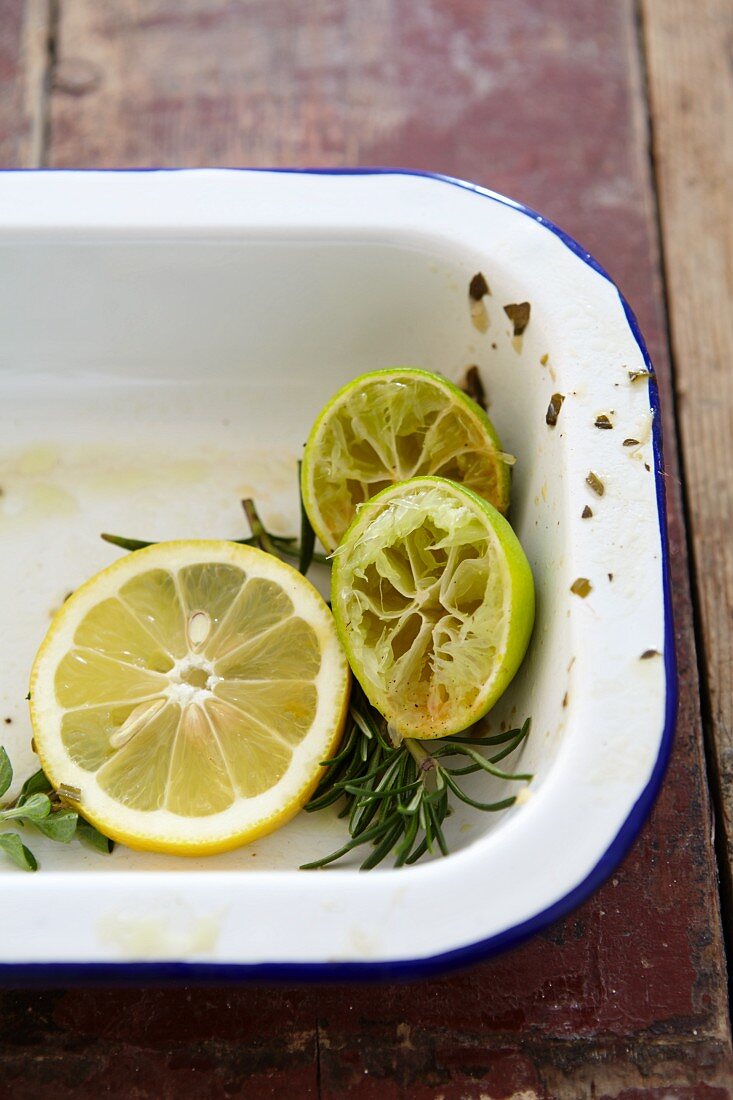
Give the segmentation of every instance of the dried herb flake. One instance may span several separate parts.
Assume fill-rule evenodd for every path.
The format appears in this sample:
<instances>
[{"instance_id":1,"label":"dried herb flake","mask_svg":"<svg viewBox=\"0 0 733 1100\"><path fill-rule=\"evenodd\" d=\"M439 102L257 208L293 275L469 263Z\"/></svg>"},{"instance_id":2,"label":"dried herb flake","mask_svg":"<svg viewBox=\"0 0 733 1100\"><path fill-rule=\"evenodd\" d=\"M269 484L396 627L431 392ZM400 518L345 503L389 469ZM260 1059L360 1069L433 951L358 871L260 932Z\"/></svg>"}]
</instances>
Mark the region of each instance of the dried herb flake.
<instances>
[{"instance_id":1,"label":"dried herb flake","mask_svg":"<svg viewBox=\"0 0 733 1100\"><path fill-rule=\"evenodd\" d=\"M641 442L637 439L632 438L628 438L624 440L622 445L625 447L639 446Z\"/></svg>"},{"instance_id":2,"label":"dried herb flake","mask_svg":"<svg viewBox=\"0 0 733 1100\"><path fill-rule=\"evenodd\" d=\"M66 800L79 803L81 801L82 793L78 787L65 784L61 784L57 789L57 792L60 798Z\"/></svg>"},{"instance_id":3,"label":"dried herb flake","mask_svg":"<svg viewBox=\"0 0 733 1100\"><path fill-rule=\"evenodd\" d=\"M508 304L503 307L506 314L513 323L513 336L519 336L523 334L530 320L530 311L531 307L529 302Z\"/></svg>"},{"instance_id":4,"label":"dried herb flake","mask_svg":"<svg viewBox=\"0 0 733 1100\"><path fill-rule=\"evenodd\" d=\"M605 491L605 486L601 479L591 470L586 477L586 481L590 488L599 496L603 496Z\"/></svg>"},{"instance_id":5,"label":"dried herb flake","mask_svg":"<svg viewBox=\"0 0 733 1100\"><path fill-rule=\"evenodd\" d=\"M653 372L645 369L638 369L634 370L628 370L628 374L629 378L632 383L642 379L647 379L651 381L656 381L655 376Z\"/></svg>"},{"instance_id":6,"label":"dried herb flake","mask_svg":"<svg viewBox=\"0 0 733 1100\"><path fill-rule=\"evenodd\" d=\"M469 297L474 301L480 301L486 295L490 294L490 288L482 272L478 272L472 278L469 285Z\"/></svg>"},{"instance_id":7,"label":"dried herb flake","mask_svg":"<svg viewBox=\"0 0 733 1100\"><path fill-rule=\"evenodd\" d=\"M588 579L583 577L578 577L573 583L570 588L572 593L582 598L586 598L592 589L592 585Z\"/></svg>"},{"instance_id":8,"label":"dried herb flake","mask_svg":"<svg viewBox=\"0 0 733 1100\"><path fill-rule=\"evenodd\" d=\"M613 424L609 416L605 414L600 414L595 421L595 428L608 430L613 428Z\"/></svg>"},{"instance_id":9,"label":"dried herb flake","mask_svg":"<svg viewBox=\"0 0 733 1100\"><path fill-rule=\"evenodd\" d=\"M462 383L460 387L462 391L468 395L476 404L485 411L487 410L487 402L485 390L477 365L471 365L467 369Z\"/></svg>"},{"instance_id":10,"label":"dried herb flake","mask_svg":"<svg viewBox=\"0 0 733 1100\"><path fill-rule=\"evenodd\" d=\"M593 515L592 509L587 505L585 505L581 515L583 519L591 518Z\"/></svg>"},{"instance_id":11,"label":"dried herb flake","mask_svg":"<svg viewBox=\"0 0 733 1100\"><path fill-rule=\"evenodd\" d=\"M656 649L652 648L646 650L641 654L640 659L644 660L652 658L656 656L661 656L660 651Z\"/></svg>"},{"instance_id":12,"label":"dried herb flake","mask_svg":"<svg viewBox=\"0 0 733 1100\"><path fill-rule=\"evenodd\" d=\"M546 412L546 422L548 426L553 427L555 426L563 403L565 399L564 394L555 393L552 396Z\"/></svg>"},{"instance_id":13,"label":"dried herb flake","mask_svg":"<svg viewBox=\"0 0 733 1100\"><path fill-rule=\"evenodd\" d=\"M548 362L549 358L549 357L548 353L546 353L541 356L540 360L540 364L544 366L546 366Z\"/></svg>"}]
</instances>

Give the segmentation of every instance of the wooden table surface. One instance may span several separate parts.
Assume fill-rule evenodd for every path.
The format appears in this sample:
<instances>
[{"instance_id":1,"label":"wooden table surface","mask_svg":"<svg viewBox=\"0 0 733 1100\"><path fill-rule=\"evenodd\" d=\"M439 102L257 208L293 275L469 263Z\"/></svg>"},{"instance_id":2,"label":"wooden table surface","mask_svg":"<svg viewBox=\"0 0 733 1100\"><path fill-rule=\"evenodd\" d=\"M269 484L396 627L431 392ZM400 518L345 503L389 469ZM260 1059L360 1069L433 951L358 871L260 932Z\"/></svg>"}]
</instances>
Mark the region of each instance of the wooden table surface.
<instances>
[{"instance_id":1,"label":"wooden table surface","mask_svg":"<svg viewBox=\"0 0 733 1100\"><path fill-rule=\"evenodd\" d=\"M657 369L663 409L675 616L681 687L677 741L665 785L648 825L615 876L582 908L517 950L461 973L414 985L13 991L0 992L0 1095L16 1100L40 1096L173 1098L269 1097L461 1098L726 1098L733 1092L724 927L730 930L733 815L733 367L731 226L733 165L732 3L726 0L520 0L0 0L0 164L5 166L396 165L464 176L537 207L579 239L610 271L637 311Z\"/></svg>"}]
</instances>

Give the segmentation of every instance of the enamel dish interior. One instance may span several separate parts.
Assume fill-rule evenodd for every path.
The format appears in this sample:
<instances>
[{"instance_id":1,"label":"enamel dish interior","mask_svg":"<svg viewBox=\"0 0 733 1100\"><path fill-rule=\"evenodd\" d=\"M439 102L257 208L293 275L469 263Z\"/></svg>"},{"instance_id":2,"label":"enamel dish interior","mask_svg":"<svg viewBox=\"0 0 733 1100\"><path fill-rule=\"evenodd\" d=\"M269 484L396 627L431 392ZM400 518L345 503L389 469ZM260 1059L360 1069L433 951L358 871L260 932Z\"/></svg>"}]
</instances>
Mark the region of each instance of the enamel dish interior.
<instances>
[{"instance_id":1,"label":"enamel dish interior","mask_svg":"<svg viewBox=\"0 0 733 1100\"><path fill-rule=\"evenodd\" d=\"M507 200L456 181L402 173L302 173L189 171L141 173L11 173L0 176L0 408L0 572L5 625L0 635L0 707L4 740L20 779L35 769L25 697L32 656L64 595L119 554L98 538L103 529L142 538L239 537L246 533L238 501L252 494L273 530L297 530L296 460L317 411L337 388L362 371L413 364L459 380L469 364L479 364L504 448L516 457L511 519L533 567L539 604L533 642L520 674L489 718L494 729L532 717L532 735L511 766L536 777L504 815L484 815L461 804L447 824L452 855L410 868L358 874L354 864L306 874L297 865L334 848L344 826L334 816L301 814L280 832L225 856L188 860L117 849L110 857L32 837L43 870L32 876L0 861L4 895L0 961L10 979L33 967L109 967L114 975L141 963L162 973L313 976L416 972L483 955L517 940L583 898L612 869L637 833L661 778L672 732L674 672L666 577L659 427L654 385L628 376L647 367L641 338L614 285L579 248L540 218ZM467 284L478 270L488 281L486 333L472 321ZM531 323L517 339L503 305L530 301ZM555 392L565 396L555 428L545 423L548 404ZM472 776L475 796L499 795L503 787ZM586 599L570 592L579 577L592 585ZM585 479L592 470L604 486L599 497ZM611 417L612 431L595 427L599 414Z\"/></svg>"}]
</instances>

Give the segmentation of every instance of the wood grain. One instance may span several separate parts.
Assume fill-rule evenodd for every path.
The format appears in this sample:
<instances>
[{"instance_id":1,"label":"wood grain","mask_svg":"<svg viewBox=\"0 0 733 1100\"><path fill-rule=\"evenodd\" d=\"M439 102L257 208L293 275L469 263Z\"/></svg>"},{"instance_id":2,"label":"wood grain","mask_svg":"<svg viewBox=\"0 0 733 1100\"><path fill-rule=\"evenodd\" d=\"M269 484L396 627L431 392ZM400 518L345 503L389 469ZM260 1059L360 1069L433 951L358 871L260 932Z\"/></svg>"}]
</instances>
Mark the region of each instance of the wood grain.
<instances>
[{"instance_id":1,"label":"wood grain","mask_svg":"<svg viewBox=\"0 0 733 1100\"><path fill-rule=\"evenodd\" d=\"M697 589L702 623L714 753L721 783L724 830L729 862L733 866L733 487L733 155L733 6L726 0L643 0L659 196L684 466L692 530Z\"/></svg>"},{"instance_id":2,"label":"wood grain","mask_svg":"<svg viewBox=\"0 0 733 1100\"><path fill-rule=\"evenodd\" d=\"M48 41L51 24L51 0L0 0L0 167L38 167L43 163L46 98L46 82L48 63Z\"/></svg>"},{"instance_id":3,"label":"wood grain","mask_svg":"<svg viewBox=\"0 0 733 1100\"><path fill-rule=\"evenodd\" d=\"M644 833L612 879L578 911L515 951L462 973L417 985L340 986L317 989L113 990L0 994L0 1049L5 1087L19 1100L52 1083L55 1096L219 1097L302 1096L472 1100L476 1098L666 1097L723 1100L730 1095L730 1045L725 972L702 745L697 668L646 127L647 116L633 6L629 0L593 5L584 0L308 0L114 0L62 0L51 116L50 163L60 166L393 163L469 177L538 207L580 239L615 276L638 312L658 373L665 429L669 518L681 697L676 747L665 786Z\"/></svg>"}]
</instances>

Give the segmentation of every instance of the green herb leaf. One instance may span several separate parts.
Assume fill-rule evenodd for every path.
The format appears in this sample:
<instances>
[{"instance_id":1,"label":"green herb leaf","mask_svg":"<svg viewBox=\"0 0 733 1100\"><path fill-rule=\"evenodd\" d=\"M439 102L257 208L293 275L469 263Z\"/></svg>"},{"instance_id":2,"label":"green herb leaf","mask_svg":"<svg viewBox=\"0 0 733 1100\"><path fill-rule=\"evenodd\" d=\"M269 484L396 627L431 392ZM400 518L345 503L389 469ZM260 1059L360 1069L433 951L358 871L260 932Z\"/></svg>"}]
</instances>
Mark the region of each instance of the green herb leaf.
<instances>
[{"instance_id":1,"label":"green herb leaf","mask_svg":"<svg viewBox=\"0 0 733 1100\"><path fill-rule=\"evenodd\" d=\"M46 817L34 822L39 831L52 840L63 843L69 843L76 833L78 816L76 812L66 807L50 814Z\"/></svg>"},{"instance_id":2,"label":"green herb leaf","mask_svg":"<svg viewBox=\"0 0 733 1100\"><path fill-rule=\"evenodd\" d=\"M105 541L121 548L132 552L155 544L156 543L124 537L108 533L102 533L100 537Z\"/></svg>"},{"instance_id":3,"label":"green herb leaf","mask_svg":"<svg viewBox=\"0 0 733 1100\"><path fill-rule=\"evenodd\" d=\"M114 842L102 834L92 825L79 815L76 831L76 835L86 844L97 851L107 854L111 853L114 847Z\"/></svg>"},{"instance_id":4,"label":"green herb leaf","mask_svg":"<svg viewBox=\"0 0 733 1100\"><path fill-rule=\"evenodd\" d=\"M38 867L37 861L30 850L24 845L20 837L17 833L0 833L0 850L4 852L16 866L25 871L36 871Z\"/></svg>"},{"instance_id":5,"label":"green herb leaf","mask_svg":"<svg viewBox=\"0 0 733 1100\"><path fill-rule=\"evenodd\" d=\"M0 798L6 793L12 783L13 773L13 769L7 753L4 747L0 747Z\"/></svg>"},{"instance_id":6,"label":"green herb leaf","mask_svg":"<svg viewBox=\"0 0 733 1100\"><path fill-rule=\"evenodd\" d=\"M0 812L0 820L6 820L14 818L21 818L34 823L49 815L51 809L51 804L47 795L38 793L30 796L23 804L16 804Z\"/></svg>"},{"instance_id":7,"label":"green herb leaf","mask_svg":"<svg viewBox=\"0 0 733 1100\"><path fill-rule=\"evenodd\" d=\"M22 786L18 799L18 804L21 805L34 794L41 793L49 794L53 789L52 785L46 776L42 769L29 777Z\"/></svg>"}]
</instances>

